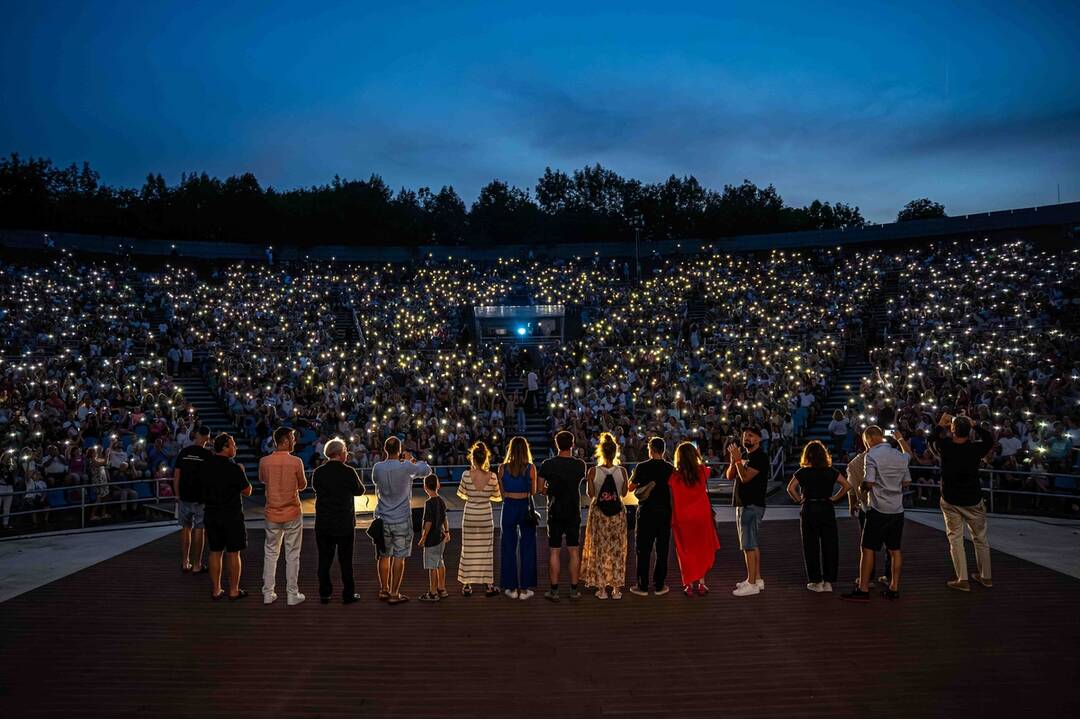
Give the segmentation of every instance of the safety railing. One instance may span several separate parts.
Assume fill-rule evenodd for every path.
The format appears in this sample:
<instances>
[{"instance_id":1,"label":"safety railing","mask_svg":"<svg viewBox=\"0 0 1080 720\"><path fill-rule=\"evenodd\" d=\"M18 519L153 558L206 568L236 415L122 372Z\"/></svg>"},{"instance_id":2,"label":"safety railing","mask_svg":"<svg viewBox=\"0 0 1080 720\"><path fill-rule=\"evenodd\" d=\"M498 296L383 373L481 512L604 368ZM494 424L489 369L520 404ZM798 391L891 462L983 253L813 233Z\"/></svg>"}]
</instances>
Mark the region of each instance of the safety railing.
<instances>
[{"instance_id":1,"label":"safety railing","mask_svg":"<svg viewBox=\"0 0 1080 720\"><path fill-rule=\"evenodd\" d=\"M54 486L43 489L18 490L8 489L12 486L0 486L0 505L0 518L7 527L11 518L49 513L79 510L80 528L87 528L87 511L113 507L159 505L163 502L171 502L174 498L170 495L161 495L160 483L172 484L171 478L136 478L138 479L115 480L110 479L108 483L92 483ZM69 493L78 493L78 500L70 499ZM101 491L108 487L107 494Z\"/></svg>"},{"instance_id":2,"label":"safety railing","mask_svg":"<svg viewBox=\"0 0 1080 720\"><path fill-rule=\"evenodd\" d=\"M1080 504L1080 473L1047 470L1037 471L994 468L979 468L981 491L987 501L989 512L998 512L1002 510L999 496L1021 496L1056 501L1074 500ZM919 488L941 492L940 466L911 465L909 469L915 477L905 492L906 497L914 496ZM1022 478L1044 478L1054 490L1027 490L1002 487L1002 481L1011 476ZM848 463L834 463L835 467L847 468ZM919 476L929 473L934 479L926 480ZM1011 506L1004 509L1005 513L1011 511ZM1070 470L1080 469L1072 466Z\"/></svg>"}]
</instances>

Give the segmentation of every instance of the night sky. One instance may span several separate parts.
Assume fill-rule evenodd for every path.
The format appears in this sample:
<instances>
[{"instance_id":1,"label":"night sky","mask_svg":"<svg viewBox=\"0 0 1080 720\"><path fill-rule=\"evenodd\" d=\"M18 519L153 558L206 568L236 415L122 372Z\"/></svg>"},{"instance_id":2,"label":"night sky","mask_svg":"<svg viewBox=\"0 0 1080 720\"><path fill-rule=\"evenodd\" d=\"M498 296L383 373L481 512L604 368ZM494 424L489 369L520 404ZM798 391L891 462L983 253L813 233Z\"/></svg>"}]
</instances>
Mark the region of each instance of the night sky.
<instances>
[{"instance_id":1,"label":"night sky","mask_svg":"<svg viewBox=\"0 0 1080 720\"><path fill-rule=\"evenodd\" d=\"M0 0L0 154L44 155L63 165L88 160L109 184L140 186L150 170L176 183L182 171L203 170L222 177L251 170L263 184L282 189L380 173L393 188L453 185L469 204L482 184L495 177L531 189L546 166L570 170L596 162L647 182L690 173L712 188L747 179L776 186L789 205L818 199L858 204L870 221L890 221L905 201L925 195L944 203L949 214L1053 203L1080 199L1080 2L978 2L830 3L827 11L796 2L702 3L696 10L683 3L478 3L168 2Z\"/></svg>"}]
</instances>

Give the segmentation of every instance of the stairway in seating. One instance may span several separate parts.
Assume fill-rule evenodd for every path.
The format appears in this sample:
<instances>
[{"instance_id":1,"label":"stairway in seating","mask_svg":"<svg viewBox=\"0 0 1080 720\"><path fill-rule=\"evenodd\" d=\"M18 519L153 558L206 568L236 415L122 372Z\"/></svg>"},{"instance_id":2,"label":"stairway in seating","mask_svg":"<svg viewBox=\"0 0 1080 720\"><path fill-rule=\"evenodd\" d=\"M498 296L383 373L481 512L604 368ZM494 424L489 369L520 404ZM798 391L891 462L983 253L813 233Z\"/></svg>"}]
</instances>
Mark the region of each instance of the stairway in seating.
<instances>
[{"instance_id":1,"label":"stairway in seating","mask_svg":"<svg viewBox=\"0 0 1080 720\"><path fill-rule=\"evenodd\" d=\"M878 339L882 338L884 330L896 331L900 318L895 314L898 308L899 286L899 270L892 269L885 272L882 278L882 285L875 299L870 313L873 338Z\"/></svg>"},{"instance_id":2,"label":"stairway in seating","mask_svg":"<svg viewBox=\"0 0 1080 720\"><path fill-rule=\"evenodd\" d=\"M843 410L858 394L861 381L863 377L871 375L873 371L872 365L860 355L849 351L824 403L821 407L814 423L808 430L802 439L805 442L816 439L823 441L829 448L831 439L828 429L834 411L838 409Z\"/></svg>"},{"instance_id":3,"label":"stairway in seating","mask_svg":"<svg viewBox=\"0 0 1080 720\"><path fill-rule=\"evenodd\" d=\"M207 425L211 431L212 438L222 432L228 432L233 435L237 443L236 462L243 465L248 478L256 488L261 488L257 481L257 475L259 456L257 449L251 447L245 438L240 435L226 413L225 409L211 390L203 376L186 376L177 380L177 384L181 387L186 401L195 407L201 424Z\"/></svg>"},{"instance_id":4,"label":"stairway in seating","mask_svg":"<svg viewBox=\"0 0 1080 720\"><path fill-rule=\"evenodd\" d=\"M521 434L528 440L533 457L538 464L551 455L552 439L548 429L548 408L540 407L533 412L526 405L526 423L525 432ZM521 398L525 397L525 383L520 380L512 380L507 382L506 387L507 394L519 391ZM508 428L507 437L517 436L516 417L512 417L505 420Z\"/></svg>"}]
</instances>

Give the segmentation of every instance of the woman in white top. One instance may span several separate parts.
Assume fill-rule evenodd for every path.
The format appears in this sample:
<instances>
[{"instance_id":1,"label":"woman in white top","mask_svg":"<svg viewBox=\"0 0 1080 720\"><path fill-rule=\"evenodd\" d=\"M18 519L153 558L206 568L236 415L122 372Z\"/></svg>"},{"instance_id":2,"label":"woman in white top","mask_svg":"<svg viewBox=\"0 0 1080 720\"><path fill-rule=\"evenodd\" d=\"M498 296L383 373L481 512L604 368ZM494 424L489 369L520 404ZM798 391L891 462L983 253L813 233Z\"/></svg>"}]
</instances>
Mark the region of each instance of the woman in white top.
<instances>
[{"instance_id":1,"label":"woman in white top","mask_svg":"<svg viewBox=\"0 0 1080 720\"><path fill-rule=\"evenodd\" d=\"M462 545L458 573L458 581L463 584L462 593L466 598L473 594L472 584L486 584L485 596L490 597L500 594L494 585L493 564L493 535L494 527L491 501L500 499L497 475L489 469L490 451L484 443L478 441L469 450L470 468L463 473L457 492L458 497L465 500L461 531Z\"/></svg>"},{"instance_id":2,"label":"woman in white top","mask_svg":"<svg viewBox=\"0 0 1080 720\"><path fill-rule=\"evenodd\" d=\"M848 433L848 423L842 410L838 409L834 411L832 419L828 426L828 430L832 440L832 455L840 455Z\"/></svg>"},{"instance_id":3,"label":"woman in white top","mask_svg":"<svg viewBox=\"0 0 1080 720\"><path fill-rule=\"evenodd\" d=\"M609 598L608 587L611 599L621 599L626 573L627 539L627 518L623 502L628 486L626 470L619 464L619 447L612 433L603 432L595 453L598 464L588 470L586 477L587 494L591 499L588 511L584 547L582 554L581 576L587 587L597 587L596 596L601 599Z\"/></svg>"}]
</instances>

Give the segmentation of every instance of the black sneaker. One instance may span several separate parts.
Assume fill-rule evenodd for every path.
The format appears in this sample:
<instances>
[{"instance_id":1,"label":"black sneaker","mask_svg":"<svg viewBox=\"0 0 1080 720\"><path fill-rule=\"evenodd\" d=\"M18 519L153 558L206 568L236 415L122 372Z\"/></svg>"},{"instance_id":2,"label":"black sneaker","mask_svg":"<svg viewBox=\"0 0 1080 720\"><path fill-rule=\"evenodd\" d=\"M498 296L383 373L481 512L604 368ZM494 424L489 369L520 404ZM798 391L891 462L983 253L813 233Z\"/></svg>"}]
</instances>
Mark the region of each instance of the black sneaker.
<instances>
[{"instance_id":1,"label":"black sneaker","mask_svg":"<svg viewBox=\"0 0 1080 720\"><path fill-rule=\"evenodd\" d=\"M840 596L842 600L860 602L868 602L870 598L870 593L866 591L863 591L857 588L853 588L852 592L845 593Z\"/></svg>"},{"instance_id":2,"label":"black sneaker","mask_svg":"<svg viewBox=\"0 0 1080 720\"><path fill-rule=\"evenodd\" d=\"M552 602L558 603L560 600L560 595L558 590L549 590L544 594L544 598Z\"/></svg>"}]
</instances>

